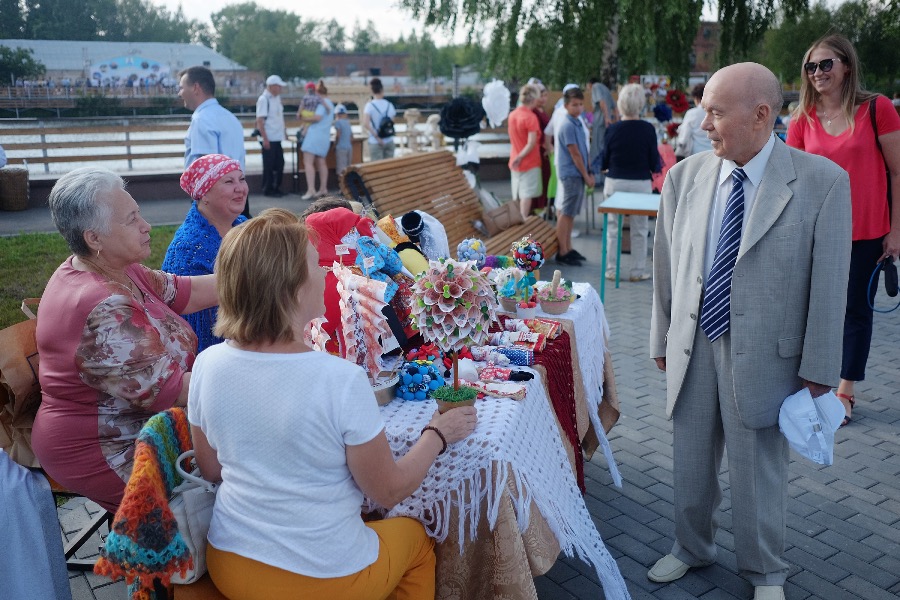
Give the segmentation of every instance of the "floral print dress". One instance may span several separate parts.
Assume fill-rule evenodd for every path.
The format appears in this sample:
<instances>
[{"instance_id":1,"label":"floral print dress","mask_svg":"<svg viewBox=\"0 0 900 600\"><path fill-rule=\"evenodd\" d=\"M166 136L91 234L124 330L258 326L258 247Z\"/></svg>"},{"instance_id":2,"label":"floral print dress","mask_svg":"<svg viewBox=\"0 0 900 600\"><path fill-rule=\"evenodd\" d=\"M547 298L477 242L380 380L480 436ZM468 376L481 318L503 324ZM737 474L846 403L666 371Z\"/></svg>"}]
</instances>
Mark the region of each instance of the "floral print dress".
<instances>
[{"instance_id":1,"label":"floral print dress","mask_svg":"<svg viewBox=\"0 0 900 600\"><path fill-rule=\"evenodd\" d=\"M40 360L39 374L43 396L32 433L33 448L44 469L58 482L113 511L120 501L133 464L134 441L149 416L173 406L182 388L182 376L192 368L198 340L189 325L179 315L190 298L190 280L137 265L125 269L145 297L141 300L125 287L96 274L73 269L71 257L54 273L42 297L36 334Z\"/></svg>"}]
</instances>

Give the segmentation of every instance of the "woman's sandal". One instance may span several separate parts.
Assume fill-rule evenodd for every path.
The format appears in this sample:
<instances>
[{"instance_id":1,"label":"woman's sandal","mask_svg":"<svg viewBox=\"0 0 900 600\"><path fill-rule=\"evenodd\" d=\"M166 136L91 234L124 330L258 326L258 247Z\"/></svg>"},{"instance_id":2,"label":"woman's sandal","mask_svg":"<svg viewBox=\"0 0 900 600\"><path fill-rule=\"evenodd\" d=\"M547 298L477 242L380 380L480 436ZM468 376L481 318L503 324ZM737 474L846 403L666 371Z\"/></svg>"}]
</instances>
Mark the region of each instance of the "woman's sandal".
<instances>
[{"instance_id":1,"label":"woman's sandal","mask_svg":"<svg viewBox=\"0 0 900 600\"><path fill-rule=\"evenodd\" d=\"M842 393L835 393L836 397L846 400L849 403L851 410L855 407L855 396L849 395ZM843 427L849 424L852 420L852 416L848 414L844 418L841 423L840 427Z\"/></svg>"}]
</instances>

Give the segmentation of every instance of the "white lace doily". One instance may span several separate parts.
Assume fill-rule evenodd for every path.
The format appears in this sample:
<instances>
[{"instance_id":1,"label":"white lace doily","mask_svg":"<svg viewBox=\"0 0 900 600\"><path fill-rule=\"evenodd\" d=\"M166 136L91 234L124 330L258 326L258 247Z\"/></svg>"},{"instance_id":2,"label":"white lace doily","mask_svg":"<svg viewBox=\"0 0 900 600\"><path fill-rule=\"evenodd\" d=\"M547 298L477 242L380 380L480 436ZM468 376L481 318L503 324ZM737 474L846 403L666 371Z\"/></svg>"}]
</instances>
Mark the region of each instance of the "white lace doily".
<instances>
[{"instance_id":1,"label":"white lace doily","mask_svg":"<svg viewBox=\"0 0 900 600\"><path fill-rule=\"evenodd\" d=\"M389 511L387 517L406 516L422 521L430 536L441 542L455 530L461 550L466 539L475 539L479 520L485 517L492 530L496 525L501 498L509 482L515 491L512 499L519 529L524 532L528 525L530 516L528 508L532 500L555 535L567 556L577 556L593 565L609 599L623 599L629 596L617 565L605 547L586 507L562 443L550 401L539 376L527 383L527 395L524 401L490 398L477 401L478 424L474 433L466 439L450 446L445 454L438 457L421 486L408 498ZM421 430L428 423L436 408L433 400L418 402L395 400L381 409L389 442L396 458L403 456L418 438ZM458 510L458 521L450 524L450 509L454 505Z\"/></svg>"}]
</instances>

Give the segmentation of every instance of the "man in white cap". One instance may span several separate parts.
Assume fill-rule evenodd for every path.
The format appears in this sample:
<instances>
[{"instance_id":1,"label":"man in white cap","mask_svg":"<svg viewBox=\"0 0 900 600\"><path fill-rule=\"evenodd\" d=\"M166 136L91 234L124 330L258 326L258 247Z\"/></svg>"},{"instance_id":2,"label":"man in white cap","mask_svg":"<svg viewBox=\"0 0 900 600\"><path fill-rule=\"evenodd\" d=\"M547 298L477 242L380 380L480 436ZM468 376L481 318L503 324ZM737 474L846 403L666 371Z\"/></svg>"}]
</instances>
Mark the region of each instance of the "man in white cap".
<instances>
[{"instance_id":1,"label":"man in white cap","mask_svg":"<svg viewBox=\"0 0 900 600\"><path fill-rule=\"evenodd\" d=\"M266 88L262 95L258 98L256 106L256 125L261 137L263 169L263 195L278 197L284 196L280 189L283 176L284 162L282 143L285 137L285 124L280 94L286 83L277 75L271 75L266 80Z\"/></svg>"}]
</instances>

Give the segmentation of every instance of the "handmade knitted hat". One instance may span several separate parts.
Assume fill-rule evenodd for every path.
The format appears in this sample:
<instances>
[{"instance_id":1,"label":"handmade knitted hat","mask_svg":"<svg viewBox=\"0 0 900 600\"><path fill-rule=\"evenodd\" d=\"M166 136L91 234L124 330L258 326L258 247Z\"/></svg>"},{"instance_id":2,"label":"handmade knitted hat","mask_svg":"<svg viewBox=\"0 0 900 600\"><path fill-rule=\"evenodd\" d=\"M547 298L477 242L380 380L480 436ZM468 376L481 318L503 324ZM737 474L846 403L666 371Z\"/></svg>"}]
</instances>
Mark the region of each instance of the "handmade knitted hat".
<instances>
[{"instance_id":1,"label":"handmade knitted hat","mask_svg":"<svg viewBox=\"0 0 900 600\"><path fill-rule=\"evenodd\" d=\"M422 217L415 211L410 211L401 217L401 225L404 231L412 241L417 243L424 229L424 223Z\"/></svg>"},{"instance_id":2,"label":"handmade knitted hat","mask_svg":"<svg viewBox=\"0 0 900 600\"><path fill-rule=\"evenodd\" d=\"M215 184L225 175L230 172L241 169L240 162L222 154L209 154L201 157L192 162L180 179L180 187L195 200L199 200L204 197Z\"/></svg>"}]
</instances>

